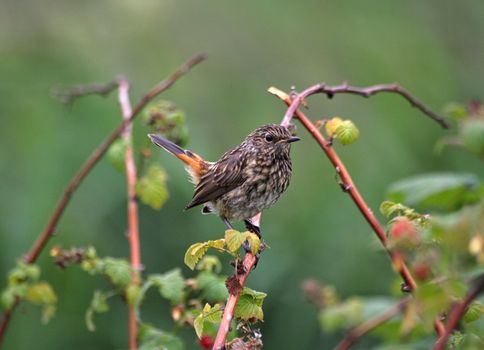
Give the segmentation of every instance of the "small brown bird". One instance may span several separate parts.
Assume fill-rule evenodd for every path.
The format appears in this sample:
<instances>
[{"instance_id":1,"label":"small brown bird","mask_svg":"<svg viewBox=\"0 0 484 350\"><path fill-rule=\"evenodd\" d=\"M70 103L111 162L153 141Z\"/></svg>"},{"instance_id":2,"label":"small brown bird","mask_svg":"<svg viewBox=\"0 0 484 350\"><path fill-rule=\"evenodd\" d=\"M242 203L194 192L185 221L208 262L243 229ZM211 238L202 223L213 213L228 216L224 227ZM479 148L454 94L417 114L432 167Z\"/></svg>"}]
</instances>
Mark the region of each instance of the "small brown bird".
<instances>
[{"instance_id":1,"label":"small brown bird","mask_svg":"<svg viewBox=\"0 0 484 350\"><path fill-rule=\"evenodd\" d=\"M274 204L289 185L292 170L290 155L290 144L300 139L292 135L287 128L279 125L271 124L258 128L248 135L242 143L234 149L227 152L216 162L210 162L205 160L198 155L182 148L161 136L153 134L148 135L152 142L170 152L185 163L185 167L196 187L192 200L184 209L189 209L203 204L202 214L214 213L220 216L228 228L232 228L231 221L239 221L244 220L246 228L260 235L260 229L251 223L250 219L258 213Z\"/></svg>"}]
</instances>

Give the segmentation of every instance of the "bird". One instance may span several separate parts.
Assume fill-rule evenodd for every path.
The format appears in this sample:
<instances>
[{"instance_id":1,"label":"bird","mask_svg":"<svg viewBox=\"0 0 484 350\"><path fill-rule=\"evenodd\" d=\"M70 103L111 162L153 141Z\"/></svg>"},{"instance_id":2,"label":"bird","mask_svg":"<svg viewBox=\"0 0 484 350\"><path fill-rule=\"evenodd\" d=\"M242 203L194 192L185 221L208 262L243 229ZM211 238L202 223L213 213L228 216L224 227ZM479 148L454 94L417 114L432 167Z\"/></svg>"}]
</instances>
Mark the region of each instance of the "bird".
<instances>
[{"instance_id":1,"label":"bird","mask_svg":"<svg viewBox=\"0 0 484 350\"><path fill-rule=\"evenodd\" d=\"M183 162L192 182L196 186L192 199L185 208L185 210L201 205L203 214L213 213L218 215L229 229L233 229L232 222L244 221L246 228L260 237L260 228L252 223L250 219L260 212L272 206L289 186L292 172L290 153L291 144L301 139L293 135L287 127L275 124L267 124L256 129L245 138L241 144L223 154L218 161L212 162L206 160L195 153L181 147L158 134L147 134L152 142L175 156Z\"/></svg>"}]
</instances>

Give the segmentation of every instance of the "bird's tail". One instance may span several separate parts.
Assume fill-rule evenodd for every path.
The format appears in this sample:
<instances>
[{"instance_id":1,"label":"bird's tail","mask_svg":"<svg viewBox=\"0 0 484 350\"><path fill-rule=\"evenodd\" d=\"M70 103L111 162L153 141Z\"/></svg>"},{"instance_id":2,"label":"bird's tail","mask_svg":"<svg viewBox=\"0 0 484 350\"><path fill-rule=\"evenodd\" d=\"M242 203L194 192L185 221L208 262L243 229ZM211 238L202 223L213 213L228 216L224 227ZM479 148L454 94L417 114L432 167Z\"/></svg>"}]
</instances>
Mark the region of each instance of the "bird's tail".
<instances>
[{"instance_id":1,"label":"bird's tail","mask_svg":"<svg viewBox=\"0 0 484 350\"><path fill-rule=\"evenodd\" d=\"M192 180L196 185L199 181L201 176L205 173L207 166L207 162L202 158L198 155L188 150L182 148L174 143L159 135L153 134L148 134L148 136L154 144L164 149L174 155L185 163L186 168L192 178Z\"/></svg>"}]
</instances>

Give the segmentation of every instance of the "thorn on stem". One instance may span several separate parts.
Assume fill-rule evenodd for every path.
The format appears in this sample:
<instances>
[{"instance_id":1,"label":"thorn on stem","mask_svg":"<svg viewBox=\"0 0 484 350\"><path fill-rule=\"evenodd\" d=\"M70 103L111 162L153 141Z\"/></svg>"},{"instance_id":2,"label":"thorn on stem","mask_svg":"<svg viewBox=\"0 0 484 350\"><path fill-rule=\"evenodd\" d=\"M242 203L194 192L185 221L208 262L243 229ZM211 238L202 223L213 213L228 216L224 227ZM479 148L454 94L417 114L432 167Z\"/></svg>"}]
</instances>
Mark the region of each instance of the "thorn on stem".
<instances>
[{"instance_id":1,"label":"thorn on stem","mask_svg":"<svg viewBox=\"0 0 484 350\"><path fill-rule=\"evenodd\" d=\"M412 292L412 288L406 283L404 282L402 283L401 283L400 287L401 291L405 293L409 293Z\"/></svg>"}]
</instances>

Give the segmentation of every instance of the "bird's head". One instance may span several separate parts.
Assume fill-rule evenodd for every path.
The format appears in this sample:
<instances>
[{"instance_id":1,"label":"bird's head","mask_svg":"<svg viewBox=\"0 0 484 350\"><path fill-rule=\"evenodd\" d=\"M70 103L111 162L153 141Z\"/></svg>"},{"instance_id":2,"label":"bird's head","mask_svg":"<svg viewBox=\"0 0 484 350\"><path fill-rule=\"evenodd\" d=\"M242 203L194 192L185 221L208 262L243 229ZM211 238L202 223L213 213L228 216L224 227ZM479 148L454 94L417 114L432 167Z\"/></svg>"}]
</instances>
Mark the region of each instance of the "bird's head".
<instances>
[{"instance_id":1,"label":"bird's head","mask_svg":"<svg viewBox=\"0 0 484 350\"><path fill-rule=\"evenodd\" d=\"M291 143L295 142L300 140L300 138L293 136L289 130L285 127L280 125L274 124L269 124L258 128L248 135L245 141L252 146L263 149L272 149L275 151L289 151Z\"/></svg>"}]
</instances>

